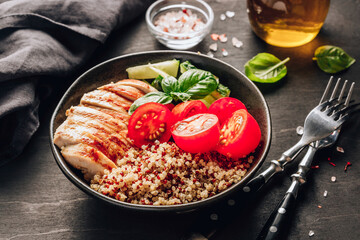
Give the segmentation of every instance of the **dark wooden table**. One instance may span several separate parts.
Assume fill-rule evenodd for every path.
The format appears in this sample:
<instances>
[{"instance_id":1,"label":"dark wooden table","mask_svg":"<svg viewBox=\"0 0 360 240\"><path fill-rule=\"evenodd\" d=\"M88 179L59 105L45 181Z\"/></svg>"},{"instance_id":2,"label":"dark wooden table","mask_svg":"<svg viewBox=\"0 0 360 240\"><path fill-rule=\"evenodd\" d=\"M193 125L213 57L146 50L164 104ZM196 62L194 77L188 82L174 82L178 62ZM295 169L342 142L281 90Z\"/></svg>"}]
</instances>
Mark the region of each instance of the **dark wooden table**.
<instances>
[{"instance_id":1,"label":"dark wooden table","mask_svg":"<svg viewBox=\"0 0 360 240\"><path fill-rule=\"evenodd\" d=\"M62 173L54 161L49 145L49 122L51 114L61 96L72 81L83 71L105 60L124 54L148 50L167 49L155 40L147 30L143 15L126 27L118 30L111 35L106 44L96 51L88 63L67 79L60 79L57 87L50 98L42 104L40 113L41 119L41 126L20 157L0 168L0 239L179 239L193 229L203 229L209 213L205 211L197 213L177 215L154 215L134 212L116 208L93 199L74 186ZM272 119L272 145L266 161L260 171L266 168L270 160L279 157L281 153L297 141L296 127L301 125L309 110L317 104L328 79L329 75L321 71L312 60L313 51L319 46L327 44L340 46L360 62L360 2L356 0L332 1L327 19L319 35L310 43L298 48L280 48L267 45L252 33L247 17L245 1L229 0L208 1L215 11L215 20L212 33L226 33L230 40L234 36L243 41L244 45L241 49L233 48L231 41L219 44L219 48L226 48L230 54L224 58L219 50L215 53L216 57L243 71L243 66L251 57L261 52L269 52L282 59L289 57L287 77L274 87L262 90L270 108ZM312 170L307 183L301 190L293 220L288 235L288 239L308 239L309 230L313 230L315 234L311 239L360 239L360 207L359 203L360 151L360 114L356 114L344 127L337 145L343 147L345 153L340 153L334 148L324 150L317 155L315 162L320 168ZM270 182L253 202L230 217L225 225L216 232L212 239L255 239L269 215L290 184L289 176L296 168L296 164ZM354 95L359 101L360 85L360 69L358 61L352 67L336 76L357 82ZM200 45L190 50L207 53L212 42L210 35ZM219 16L227 10L233 10L237 14L231 19L220 21ZM353 165L344 173L344 166L349 160ZM335 167L328 163L328 157L335 163ZM331 176L336 176L336 183L330 180ZM329 192L327 197L322 196L325 190Z\"/></svg>"}]
</instances>

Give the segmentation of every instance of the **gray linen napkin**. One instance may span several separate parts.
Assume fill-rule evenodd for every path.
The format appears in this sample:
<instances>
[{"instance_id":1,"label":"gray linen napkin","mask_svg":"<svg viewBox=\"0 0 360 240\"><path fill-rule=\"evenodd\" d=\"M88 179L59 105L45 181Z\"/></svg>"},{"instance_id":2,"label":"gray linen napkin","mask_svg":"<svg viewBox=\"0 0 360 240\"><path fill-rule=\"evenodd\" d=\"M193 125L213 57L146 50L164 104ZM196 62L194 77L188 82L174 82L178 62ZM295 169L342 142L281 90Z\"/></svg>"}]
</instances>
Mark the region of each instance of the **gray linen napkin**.
<instances>
[{"instance_id":1,"label":"gray linen napkin","mask_svg":"<svg viewBox=\"0 0 360 240\"><path fill-rule=\"evenodd\" d=\"M50 82L56 79L58 80L72 72L75 68L84 63L98 46L105 41L111 32L115 29L122 26L144 12L153 0L18 0L6 1L0 0L0 166L19 155L39 126L38 109L40 103L37 88L37 80L40 78Z\"/></svg>"}]
</instances>

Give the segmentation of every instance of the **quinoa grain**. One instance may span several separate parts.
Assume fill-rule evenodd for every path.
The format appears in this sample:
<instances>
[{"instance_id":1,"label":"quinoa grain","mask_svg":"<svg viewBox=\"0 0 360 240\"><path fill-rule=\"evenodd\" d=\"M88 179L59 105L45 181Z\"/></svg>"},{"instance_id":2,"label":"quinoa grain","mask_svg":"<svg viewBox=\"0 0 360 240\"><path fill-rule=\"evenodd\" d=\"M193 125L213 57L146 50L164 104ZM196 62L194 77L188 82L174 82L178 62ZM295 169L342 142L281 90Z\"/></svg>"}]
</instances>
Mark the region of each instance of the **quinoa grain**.
<instances>
[{"instance_id":1,"label":"quinoa grain","mask_svg":"<svg viewBox=\"0 0 360 240\"><path fill-rule=\"evenodd\" d=\"M90 184L91 188L103 194L118 200L136 204L151 205L170 205L187 203L201 200L207 198L225 190L242 179L253 160L253 155L243 159L229 159L215 152L203 154L192 154L184 152L171 142L167 143L162 143L156 142L155 145L143 146L140 148L130 148L122 159L117 160L118 167L111 170L105 170L104 176L95 175Z\"/></svg>"}]
</instances>

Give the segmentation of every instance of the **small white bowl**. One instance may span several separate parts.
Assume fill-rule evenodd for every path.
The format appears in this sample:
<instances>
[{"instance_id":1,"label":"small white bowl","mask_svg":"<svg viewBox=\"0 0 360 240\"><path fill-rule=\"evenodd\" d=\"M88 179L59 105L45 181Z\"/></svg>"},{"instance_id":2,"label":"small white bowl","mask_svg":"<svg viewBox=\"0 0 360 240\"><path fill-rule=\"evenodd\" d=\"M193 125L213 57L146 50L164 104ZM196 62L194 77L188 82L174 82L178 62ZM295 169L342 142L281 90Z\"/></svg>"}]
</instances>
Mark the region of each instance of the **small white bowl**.
<instances>
[{"instance_id":1,"label":"small white bowl","mask_svg":"<svg viewBox=\"0 0 360 240\"><path fill-rule=\"evenodd\" d=\"M206 35L210 33L214 19L214 14L212 9L207 3L202 0L185 0L181 1L173 0L159 0L152 4L148 9L146 13L146 19L147 25L149 30L159 42L169 48L179 50L185 50L195 46L203 40ZM155 21L162 15L172 11L178 12L179 11L183 11L184 9L189 10L204 22L204 26L199 30L187 33L172 33L166 32L158 28L154 25Z\"/></svg>"}]
</instances>

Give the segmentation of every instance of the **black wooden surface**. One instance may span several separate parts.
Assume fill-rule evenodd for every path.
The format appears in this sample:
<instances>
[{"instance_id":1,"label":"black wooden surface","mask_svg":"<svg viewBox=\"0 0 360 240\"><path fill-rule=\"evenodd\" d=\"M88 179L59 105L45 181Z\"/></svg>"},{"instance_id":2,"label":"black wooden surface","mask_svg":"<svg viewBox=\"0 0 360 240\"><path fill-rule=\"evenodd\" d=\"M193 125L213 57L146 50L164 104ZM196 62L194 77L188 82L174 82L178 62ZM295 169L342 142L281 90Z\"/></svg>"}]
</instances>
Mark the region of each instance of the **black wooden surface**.
<instances>
[{"instance_id":1,"label":"black wooden surface","mask_svg":"<svg viewBox=\"0 0 360 240\"><path fill-rule=\"evenodd\" d=\"M119 209L100 202L88 196L68 181L57 166L50 151L48 130L51 113L67 87L80 73L96 64L113 57L129 53L167 48L157 43L147 30L144 17L140 17L127 27L118 30L111 35L106 44L98 49L88 63L67 79L56 79L57 87L48 100L43 102L41 108L41 126L20 157L0 168L0 239L179 239L194 229L203 229L208 215L206 211L179 215L153 215ZM219 43L219 50L214 55L242 71L243 66L251 57L261 52L269 52L282 59L289 57L287 77L280 83L262 90L270 108L273 126L272 145L266 161L260 171L267 167L270 160L276 158L298 140L295 130L303 121L309 110L317 104L328 79L329 75L321 71L312 60L313 51L319 46L327 44L340 46L360 62L360 0L332 1L327 19L318 37L308 44L295 48L280 48L267 45L252 33L247 17L245 1L227 0L208 1L215 11L215 20L212 33L226 33L229 39L228 43ZM356 114L344 127L337 145L344 148L344 153L337 152L335 148L327 149L318 154L315 161L319 168L312 170L307 183L301 191L288 235L288 239L308 239L310 229L316 233L310 239L360 239L360 207L359 203L360 151L360 114ZM295 164L274 179L262 190L257 198L228 219L227 223L213 235L213 239L254 239L277 203L281 200L290 183L289 177L296 168ZM356 81L354 97L359 100L360 86L360 69L358 61L351 68L334 76ZM206 53L212 41L209 35L201 44L191 50ZM235 18L220 21L219 15L227 10L232 10L236 12ZM233 35L245 43L241 49L234 48L230 42ZM230 55L225 58L221 55L221 48L227 49ZM348 160L353 165L344 173L344 167ZM331 176L336 176L336 183L330 180ZM336 167L328 163L329 156ZM327 197L322 196L325 190L329 192Z\"/></svg>"}]
</instances>

